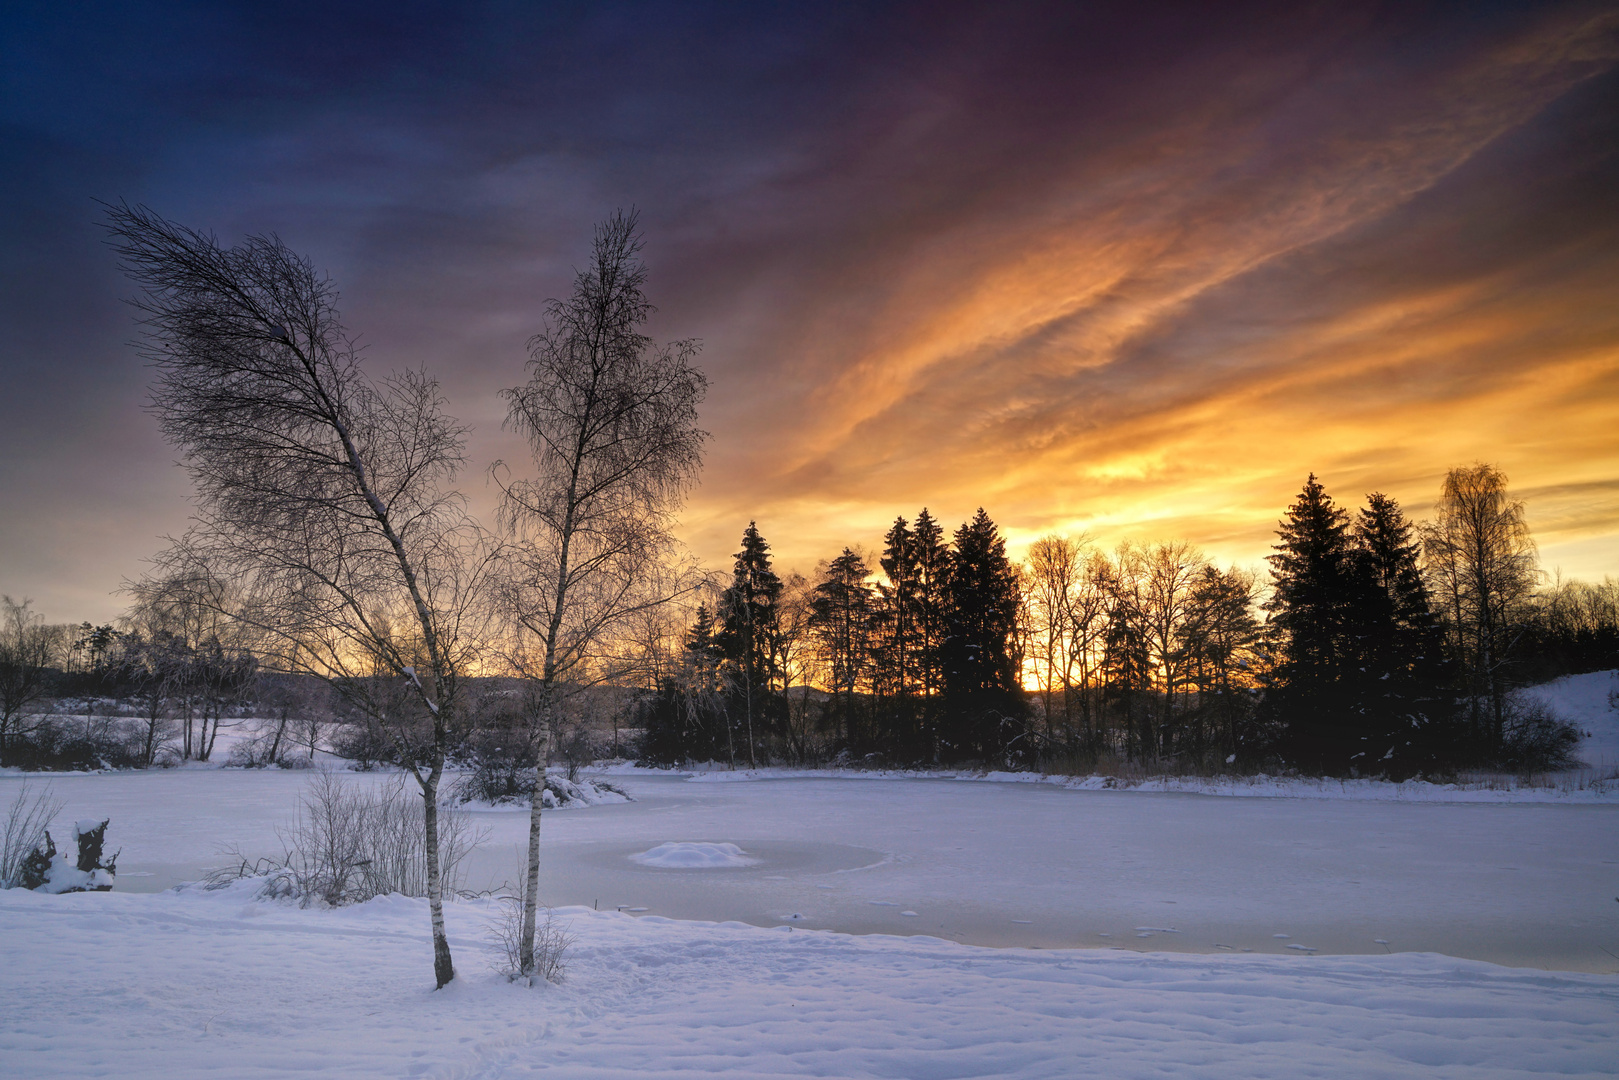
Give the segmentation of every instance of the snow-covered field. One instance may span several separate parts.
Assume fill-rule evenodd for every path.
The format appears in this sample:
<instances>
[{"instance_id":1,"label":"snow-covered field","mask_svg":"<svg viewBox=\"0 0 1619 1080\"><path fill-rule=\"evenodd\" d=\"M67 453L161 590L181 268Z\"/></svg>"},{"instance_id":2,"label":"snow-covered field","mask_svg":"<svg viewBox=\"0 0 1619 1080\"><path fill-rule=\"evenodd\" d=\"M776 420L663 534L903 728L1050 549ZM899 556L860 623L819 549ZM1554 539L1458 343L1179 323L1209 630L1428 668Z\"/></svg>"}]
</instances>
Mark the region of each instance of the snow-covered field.
<instances>
[{"instance_id":1,"label":"snow-covered field","mask_svg":"<svg viewBox=\"0 0 1619 1080\"><path fill-rule=\"evenodd\" d=\"M529 990L490 971L489 900L447 905L459 980L432 993L426 905L399 896L335 911L253 900L249 882L221 891L163 891L220 863L220 847L270 855L310 774L189 768L145 773L42 777L66 803L58 824L109 817L108 850L121 849L117 892L62 897L0 891L0 1077L521 1076L1102 1076L1590 1076L1619 1074L1619 793L1592 788L1511 790L1267 782L1202 794L1075 782L966 782L969 778L613 772L635 801L547 812L542 892L578 936L565 984ZM518 878L528 811L484 806L469 813L490 835L468 867L472 889ZM1617 727L1599 678L1582 676L1542 691L1586 707L1587 761ZM0 774L0 800L8 805L23 777Z\"/></svg>"},{"instance_id":2,"label":"snow-covered field","mask_svg":"<svg viewBox=\"0 0 1619 1080\"><path fill-rule=\"evenodd\" d=\"M251 901L243 892L50 897L13 891L0 896L8 962L0 966L0 1072L9 1077L331 1077L584 1078L736 1076L937 1077L1495 1077L1611 1075L1619 1058L1619 978L1519 970L1425 954L1366 957L1210 956L977 948L935 939L845 935L674 921L583 909L564 912L578 938L564 984L528 990L480 969L482 903L451 904L448 921L461 977L444 992L431 992L424 903L395 897L333 912Z\"/></svg>"}]
</instances>

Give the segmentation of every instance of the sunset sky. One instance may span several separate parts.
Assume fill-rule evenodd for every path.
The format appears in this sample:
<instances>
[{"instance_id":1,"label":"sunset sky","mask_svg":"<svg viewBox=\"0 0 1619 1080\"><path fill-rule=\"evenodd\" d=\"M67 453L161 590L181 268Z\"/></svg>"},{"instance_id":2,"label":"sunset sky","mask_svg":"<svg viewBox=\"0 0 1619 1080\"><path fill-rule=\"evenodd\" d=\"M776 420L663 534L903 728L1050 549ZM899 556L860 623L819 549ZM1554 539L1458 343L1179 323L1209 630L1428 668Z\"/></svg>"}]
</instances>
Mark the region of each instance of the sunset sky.
<instances>
[{"instance_id":1,"label":"sunset sky","mask_svg":"<svg viewBox=\"0 0 1619 1080\"><path fill-rule=\"evenodd\" d=\"M702 421L714 438L681 531L703 560L722 567L753 518L786 567L807 571L846 544L875 549L891 519L927 506L952 529L982 504L1020 549L1045 531L1088 532L1099 541L1188 539L1219 560L1259 564L1282 512L1312 470L1342 503L1382 489L1426 517L1448 466L1492 461L1526 502L1545 568L1591 579L1619 569L1619 5L1609 4L519 4L323 4L7 4L0 52L0 592L31 597L51 621L110 620L124 604L114 591L187 522L187 482L142 406L148 374L127 345L134 326L94 200L130 200L225 240L272 231L333 275L372 371L425 367L474 433L465 490L487 508L489 462L524 452L501 428L500 389L523 381L524 343L587 253L593 224L619 206L640 208L658 338L700 337L711 388Z\"/></svg>"}]
</instances>

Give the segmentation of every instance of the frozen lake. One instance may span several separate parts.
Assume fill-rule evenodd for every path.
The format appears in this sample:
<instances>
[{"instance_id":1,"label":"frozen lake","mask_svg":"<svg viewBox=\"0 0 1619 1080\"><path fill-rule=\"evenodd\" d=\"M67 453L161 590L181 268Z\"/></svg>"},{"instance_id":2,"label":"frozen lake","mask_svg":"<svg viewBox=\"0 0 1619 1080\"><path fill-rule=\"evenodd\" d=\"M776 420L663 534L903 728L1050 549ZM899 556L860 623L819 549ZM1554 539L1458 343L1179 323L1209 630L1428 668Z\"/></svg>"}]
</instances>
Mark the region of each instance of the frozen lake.
<instances>
[{"instance_id":1,"label":"frozen lake","mask_svg":"<svg viewBox=\"0 0 1619 1080\"><path fill-rule=\"evenodd\" d=\"M1446 804L1234 797L1061 789L1053 786L916 779L783 779L704 784L669 774L613 777L637 801L546 813L542 892L544 902L697 919L885 934L922 934L989 946L1122 948L1147 951L1353 954L1422 951L1521 966L1611 973L1619 960L1619 805ZM157 891L201 876L232 843L251 856L279 850L274 828L290 819L308 774L188 769L48 778L65 807L58 822L110 815L109 846L121 849L119 891ZM473 813L491 835L472 862L466 885L477 890L518 878L528 815L519 809ZM631 856L677 841L735 845L756 863L681 868L636 863ZM10 801L22 777L0 776L0 798Z\"/></svg>"}]
</instances>

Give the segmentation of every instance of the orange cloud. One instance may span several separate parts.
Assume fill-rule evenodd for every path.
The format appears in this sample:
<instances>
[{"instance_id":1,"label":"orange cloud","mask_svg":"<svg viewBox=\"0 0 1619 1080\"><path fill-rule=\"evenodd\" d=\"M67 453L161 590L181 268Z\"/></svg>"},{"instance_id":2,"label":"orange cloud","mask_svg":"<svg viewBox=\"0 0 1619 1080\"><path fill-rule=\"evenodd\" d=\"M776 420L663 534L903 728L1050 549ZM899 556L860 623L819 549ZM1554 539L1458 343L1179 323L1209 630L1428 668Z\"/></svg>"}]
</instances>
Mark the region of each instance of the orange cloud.
<instances>
[{"instance_id":1,"label":"orange cloud","mask_svg":"<svg viewBox=\"0 0 1619 1080\"><path fill-rule=\"evenodd\" d=\"M695 545L719 562L747 520L757 518L784 563L805 568L847 542L872 543L897 512L910 517L924 503L952 524L984 504L1018 544L1048 531L1087 531L1105 543L1126 537L1189 539L1222 558L1254 563L1267 551L1277 517L1311 470L1344 502L1383 489L1423 515L1447 466L1480 458L1500 464L1524 492L1545 492L1529 507L1549 556L1587 576L1619 568L1591 542L1614 534L1619 466L1615 387L1619 384L1619 280L1613 247L1566 230L1557 247L1525 243L1453 262L1429 249L1502 228L1490 194L1533 149L1497 145L1613 61L1616 15L1552 20L1522 37L1387 90L1364 71L1271 72L1097 154L1076 152L1020 199L986 199L884 248L854 275L858 288L833 281L812 298L826 319L779 348L796 390L789 399L750 399L745 450L722 419L710 474L688 524ZM1486 204L1454 213L1452 199Z\"/></svg>"}]
</instances>

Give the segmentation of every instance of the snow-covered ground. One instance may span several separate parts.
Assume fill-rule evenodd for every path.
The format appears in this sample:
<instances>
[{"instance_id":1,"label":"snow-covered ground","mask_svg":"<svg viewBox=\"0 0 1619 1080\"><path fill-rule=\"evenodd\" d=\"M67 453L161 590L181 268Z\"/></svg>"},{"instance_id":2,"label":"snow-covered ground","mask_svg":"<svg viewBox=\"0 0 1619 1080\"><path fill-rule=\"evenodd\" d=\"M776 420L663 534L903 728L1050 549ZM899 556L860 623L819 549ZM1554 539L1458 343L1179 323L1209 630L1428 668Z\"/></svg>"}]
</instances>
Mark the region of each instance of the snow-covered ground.
<instances>
[{"instance_id":1,"label":"snow-covered ground","mask_svg":"<svg viewBox=\"0 0 1619 1080\"><path fill-rule=\"evenodd\" d=\"M1619 1059L1619 977L1511 969L1428 954L1365 957L1209 956L978 948L935 939L859 936L668 920L575 908L562 913L577 938L563 985L528 989L486 970L485 903L450 904L448 920L460 976L446 991L432 992L425 903L396 897L331 912L253 901L239 888L222 893L43 896L14 890L0 895L7 963L0 964L0 1075L33 1078L345 1077L586 1078L735 1076L988 1077L1449 1077L1608 1076Z\"/></svg>"}]
</instances>

